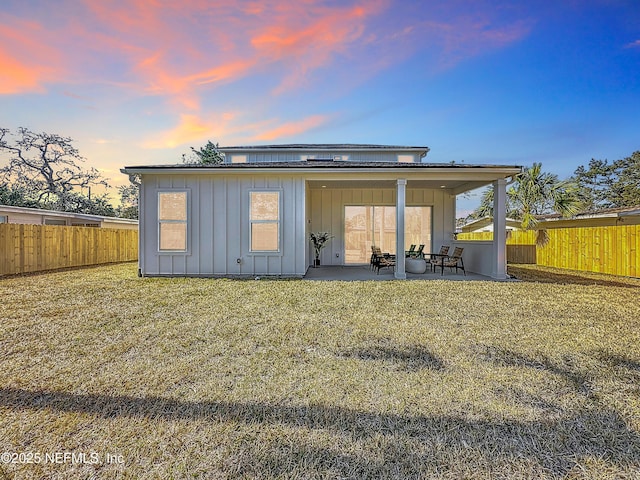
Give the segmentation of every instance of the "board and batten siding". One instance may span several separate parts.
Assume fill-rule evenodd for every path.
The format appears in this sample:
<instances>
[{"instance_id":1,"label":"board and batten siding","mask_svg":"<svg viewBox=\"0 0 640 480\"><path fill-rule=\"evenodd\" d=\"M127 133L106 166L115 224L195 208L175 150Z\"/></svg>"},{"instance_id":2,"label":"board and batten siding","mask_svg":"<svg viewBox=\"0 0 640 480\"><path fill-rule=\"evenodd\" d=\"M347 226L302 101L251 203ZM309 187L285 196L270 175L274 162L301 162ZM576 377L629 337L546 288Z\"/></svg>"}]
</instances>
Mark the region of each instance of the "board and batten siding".
<instances>
[{"instance_id":1,"label":"board and batten siding","mask_svg":"<svg viewBox=\"0 0 640 480\"><path fill-rule=\"evenodd\" d=\"M251 175L164 175L144 174L141 207L144 211L144 222L140 226L141 243L140 267L142 275L193 276L238 275L283 275L302 276L306 272L305 249L305 181L301 176ZM252 190L271 190L280 192L280 252L266 253L250 251L250 238L249 197ZM187 218L187 252L158 252L158 193L166 191L188 191Z\"/></svg>"},{"instance_id":2,"label":"board and batten siding","mask_svg":"<svg viewBox=\"0 0 640 480\"><path fill-rule=\"evenodd\" d=\"M322 265L342 265L344 252L344 208L348 205L396 206L396 188L372 189L333 189L309 189L309 231L327 231L335 235L326 248L322 250L320 259ZM448 191L436 189L418 189L406 188L406 206L432 206L432 244L427 248L438 250L441 244L450 244L451 235L454 231L455 196L450 195Z\"/></svg>"},{"instance_id":3,"label":"board and batten siding","mask_svg":"<svg viewBox=\"0 0 640 480\"><path fill-rule=\"evenodd\" d=\"M226 162L231 163L232 156L245 156L247 163L291 162L302 161L306 161L306 157L327 158L332 158L335 156L345 156L349 158L344 162L398 162L398 155L402 155L413 156L413 162L420 162L419 155L412 152L384 151L375 152L345 151L337 151L333 152L308 150L299 150L301 151L279 152L264 152L240 151L228 152L226 155Z\"/></svg>"}]
</instances>

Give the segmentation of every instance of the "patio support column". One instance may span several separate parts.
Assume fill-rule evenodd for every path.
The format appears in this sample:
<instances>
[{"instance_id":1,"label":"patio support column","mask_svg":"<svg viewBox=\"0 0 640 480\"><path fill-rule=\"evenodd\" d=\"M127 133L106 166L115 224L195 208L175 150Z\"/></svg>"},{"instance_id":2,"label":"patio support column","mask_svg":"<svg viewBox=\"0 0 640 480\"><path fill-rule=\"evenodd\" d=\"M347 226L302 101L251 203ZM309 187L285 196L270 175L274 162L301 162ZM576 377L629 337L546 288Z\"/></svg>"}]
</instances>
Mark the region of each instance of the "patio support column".
<instances>
[{"instance_id":1,"label":"patio support column","mask_svg":"<svg viewBox=\"0 0 640 480\"><path fill-rule=\"evenodd\" d=\"M395 279L406 279L404 247L405 243L405 216L406 194L406 179L397 179L396 219L396 262Z\"/></svg>"},{"instance_id":2,"label":"patio support column","mask_svg":"<svg viewBox=\"0 0 640 480\"><path fill-rule=\"evenodd\" d=\"M493 252L492 278L499 279L507 279L506 266L506 179L498 179L493 183L494 191L493 216L493 244L492 248Z\"/></svg>"}]
</instances>

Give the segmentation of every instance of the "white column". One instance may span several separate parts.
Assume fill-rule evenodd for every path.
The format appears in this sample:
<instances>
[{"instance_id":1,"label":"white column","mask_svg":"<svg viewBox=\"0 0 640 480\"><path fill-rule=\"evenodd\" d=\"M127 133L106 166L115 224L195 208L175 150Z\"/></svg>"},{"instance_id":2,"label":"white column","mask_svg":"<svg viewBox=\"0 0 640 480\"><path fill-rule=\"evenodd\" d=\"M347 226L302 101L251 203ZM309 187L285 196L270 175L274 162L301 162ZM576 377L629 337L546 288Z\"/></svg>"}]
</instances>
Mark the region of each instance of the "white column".
<instances>
[{"instance_id":1,"label":"white column","mask_svg":"<svg viewBox=\"0 0 640 480\"><path fill-rule=\"evenodd\" d=\"M493 252L492 277L496 279L507 279L506 266L506 179L499 179L493 183L494 193L493 216L493 244L492 248Z\"/></svg>"},{"instance_id":2,"label":"white column","mask_svg":"<svg viewBox=\"0 0 640 480\"><path fill-rule=\"evenodd\" d=\"M404 247L405 247L405 216L406 194L406 179L397 179L397 186L396 213L396 262L395 279L406 279Z\"/></svg>"}]
</instances>

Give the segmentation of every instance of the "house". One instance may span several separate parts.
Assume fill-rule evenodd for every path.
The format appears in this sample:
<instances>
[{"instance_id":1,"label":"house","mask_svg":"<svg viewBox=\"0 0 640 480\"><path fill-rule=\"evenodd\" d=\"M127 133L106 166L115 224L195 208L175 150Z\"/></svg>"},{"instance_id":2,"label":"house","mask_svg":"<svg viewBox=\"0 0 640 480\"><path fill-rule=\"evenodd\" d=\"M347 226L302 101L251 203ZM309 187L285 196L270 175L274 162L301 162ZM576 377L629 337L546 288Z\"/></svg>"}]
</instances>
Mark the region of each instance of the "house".
<instances>
[{"instance_id":1,"label":"house","mask_svg":"<svg viewBox=\"0 0 640 480\"><path fill-rule=\"evenodd\" d=\"M465 263L467 270L498 278L506 278L505 245L506 180L521 172L521 168L512 166L425 163L429 147L340 144L277 145L224 147L225 162L218 165L178 165L126 166L122 173L141 176L139 274L147 276L246 276L252 275L303 276L314 260L309 240L310 232L327 231L335 235L319 258L322 265L355 265L369 262L372 243L394 254L399 244L401 251L413 243L426 245L425 252L438 250L441 244L454 245L456 195L492 183L496 192L496 230L493 242L465 242ZM404 255L399 255L394 277L406 279Z\"/></svg>"},{"instance_id":2,"label":"house","mask_svg":"<svg viewBox=\"0 0 640 480\"><path fill-rule=\"evenodd\" d=\"M490 216L485 216L483 217L469 222L459 228L459 233L493 232L493 218ZM509 231L518 230L522 228L521 221L510 218L506 218L506 229Z\"/></svg>"},{"instance_id":3,"label":"house","mask_svg":"<svg viewBox=\"0 0 640 480\"><path fill-rule=\"evenodd\" d=\"M76 226L122 229L138 229L138 221L129 219L65 212L23 207L0 205L0 223L30 224L45 225Z\"/></svg>"},{"instance_id":4,"label":"house","mask_svg":"<svg viewBox=\"0 0 640 480\"><path fill-rule=\"evenodd\" d=\"M576 227L596 227L609 226L636 225L640 224L640 206L634 206L630 207L620 207L582 213L566 218L559 214L550 214L537 216L538 222L537 229L569 228Z\"/></svg>"}]
</instances>

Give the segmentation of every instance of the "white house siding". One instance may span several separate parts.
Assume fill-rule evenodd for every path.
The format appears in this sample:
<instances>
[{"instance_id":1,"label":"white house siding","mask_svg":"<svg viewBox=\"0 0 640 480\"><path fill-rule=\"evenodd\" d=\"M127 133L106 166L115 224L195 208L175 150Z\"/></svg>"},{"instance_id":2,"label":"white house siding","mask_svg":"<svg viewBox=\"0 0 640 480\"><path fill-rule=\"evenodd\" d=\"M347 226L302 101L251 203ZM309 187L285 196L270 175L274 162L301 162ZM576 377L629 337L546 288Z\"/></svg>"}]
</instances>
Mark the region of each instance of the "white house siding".
<instances>
[{"instance_id":1,"label":"white house siding","mask_svg":"<svg viewBox=\"0 0 640 480\"><path fill-rule=\"evenodd\" d=\"M188 275L302 275L306 272L305 253L305 183L301 176L212 174L185 175L173 174L161 175L149 174L143 176L142 205L144 222L141 226L141 270L144 275L167 275L171 276ZM262 189L281 191L280 242L280 253L251 253L249 242L249 191ZM186 190L188 194L187 253L158 252L158 191Z\"/></svg>"},{"instance_id":2,"label":"white house siding","mask_svg":"<svg viewBox=\"0 0 640 480\"><path fill-rule=\"evenodd\" d=\"M309 196L310 222L309 227L310 231L328 231L336 236L321 253L321 265L343 265L344 245L344 206L349 205L369 205L392 206L396 204L396 188L370 189L339 189L309 189ZM441 244L451 244L451 235L454 231L455 196L451 195L445 190L407 188L406 195L406 206L432 206L432 244L428 248L437 250Z\"/></svg>"},{"instance_id":3,"label":"white house siding","mask_svg":"<svg viewBox=\"0 0 640 480\"><path fill-rule=\"evenodd\" d=\"M5 212L0 211L0 215L6 215L8 218L8 223L23 224L37 224L39 225L44 224L43 216L39 214L20 214Z\"/></svg>"}]
</instances>

